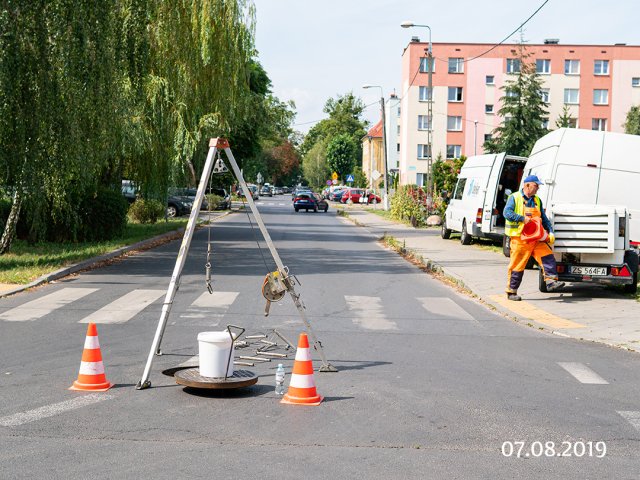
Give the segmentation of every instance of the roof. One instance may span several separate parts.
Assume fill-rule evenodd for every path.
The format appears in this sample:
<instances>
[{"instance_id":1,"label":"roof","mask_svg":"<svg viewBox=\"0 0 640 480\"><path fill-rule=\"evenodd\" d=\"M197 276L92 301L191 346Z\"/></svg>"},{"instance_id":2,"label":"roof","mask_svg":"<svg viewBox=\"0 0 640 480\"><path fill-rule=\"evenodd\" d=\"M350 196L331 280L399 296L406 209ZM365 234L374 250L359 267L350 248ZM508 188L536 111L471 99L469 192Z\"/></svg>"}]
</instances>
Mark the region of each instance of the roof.
<instances>
[{"instance_id":1,"label":"roof","mask_svg":"<svg viewBox=\"0 0 640 480\"><path fill-rule=\"evenodd\" d=\"M367 132L367 136L377 138L382 138L382 120L380 120Z\"/></svg>"}]
</instances>

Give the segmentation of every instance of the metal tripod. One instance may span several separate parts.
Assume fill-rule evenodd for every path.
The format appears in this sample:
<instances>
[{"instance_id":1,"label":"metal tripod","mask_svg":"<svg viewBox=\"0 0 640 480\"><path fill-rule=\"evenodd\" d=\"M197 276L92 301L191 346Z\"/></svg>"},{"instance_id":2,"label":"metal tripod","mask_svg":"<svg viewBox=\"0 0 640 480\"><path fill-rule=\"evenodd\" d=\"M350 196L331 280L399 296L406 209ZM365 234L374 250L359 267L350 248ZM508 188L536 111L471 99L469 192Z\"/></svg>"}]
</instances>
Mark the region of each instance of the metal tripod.
<instances>
[{"instance_id":1,"label":"metal tripod","mask_svg":"<svg viewBox=\"0 0 640 480\"><path fill-rule=\"evenodd\" d=\"M334 372L338 370L328 362L324 353L321 343L317 338L305 313L305 308L300 299L300 295L295 292L295 280L283 264L258 211L240 170L234 158L227 140L222 138L211 138L209 145L209 150L202 175L185 232L162 308L161 314L142 377L136 386L138 390L150 387L149 377L154 355L161 355L160 347L175 295L179 287L181 275L195 229L200 209L206 191L206 187L214 165L214 159L218 150L224 150L232 168L234 174L241 186L251 210L258 225L288 292L291 296L309 335L314 347L320 355L322 361L321 372ZM216 164L216 171L225 167Z\"/></svg>"}]
</instances>

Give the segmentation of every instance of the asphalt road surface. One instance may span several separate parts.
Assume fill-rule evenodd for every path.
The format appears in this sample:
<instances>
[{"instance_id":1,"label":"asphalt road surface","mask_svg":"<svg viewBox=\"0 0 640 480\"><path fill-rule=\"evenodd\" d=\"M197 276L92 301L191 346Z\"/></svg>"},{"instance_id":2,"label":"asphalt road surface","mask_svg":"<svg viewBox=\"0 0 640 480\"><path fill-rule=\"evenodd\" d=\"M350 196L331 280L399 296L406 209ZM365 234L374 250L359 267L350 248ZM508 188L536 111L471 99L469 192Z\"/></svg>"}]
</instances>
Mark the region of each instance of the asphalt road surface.
<instances>
[{"instance_id":1,"label":"asphalt road surface","mask_svg":"<svg viewBox=\"0 0 640 480\"><path fill-rule=\"evenodd\" d=\"M207 228L196 233L162 343L163 356L155 357L151 374L152 389L136 390L151 346L180 242L175 242L0 301L0 478L276 478L389 479L440 478L541 479L606 478L637 479L640 471L640 358L638 354L555 336L511 322L424 273L383 247L363 229L337 216L334 204L327 213L294 212L289 195L260 199L259 208L283 261L302 283L297 289L330 363L339 369L339 373L315 373L314 380L325 401L318 407L282 405L274 391L275 361L245 368L259 375L258 384L242 390L214 392L185 388L161 372L189 360L198 353L197 333L236 324L255 335L276 328L295 343L303 326L289 295L273 306L265 319L261 286L265 273L275 266L252 218L241 212L223 218L211 227L214 296L206 293L204 273L207 245ZM96 322L107 378L117 385L105 393L85 393L66 390L77 377L88 321ZM283 362L290 377L292 355ZM313 352L314 367L320 367L320 356Z\"/></svg>"}]
</instances>

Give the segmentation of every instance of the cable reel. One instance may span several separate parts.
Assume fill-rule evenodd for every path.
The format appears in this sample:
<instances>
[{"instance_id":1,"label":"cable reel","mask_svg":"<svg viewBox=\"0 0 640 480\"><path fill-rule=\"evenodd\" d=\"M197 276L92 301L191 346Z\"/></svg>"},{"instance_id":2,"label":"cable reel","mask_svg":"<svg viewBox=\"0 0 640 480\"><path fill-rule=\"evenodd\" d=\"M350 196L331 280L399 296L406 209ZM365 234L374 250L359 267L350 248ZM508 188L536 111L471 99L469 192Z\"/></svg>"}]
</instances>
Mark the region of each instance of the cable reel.
<instances>
[{"instance_id":1,"label":"cable reel","mask_svg":"<svg viewBox=\"0 0 640 480\"><path fill-rule=\"evenodd\" d=\"M268 273L265 277L262 287L262 294L266 300L264 315L268 317L270 308L272 302L277 302L283 298L287 290L282 277L279 271L274 271Z\"/></svg>"}]
</instances>

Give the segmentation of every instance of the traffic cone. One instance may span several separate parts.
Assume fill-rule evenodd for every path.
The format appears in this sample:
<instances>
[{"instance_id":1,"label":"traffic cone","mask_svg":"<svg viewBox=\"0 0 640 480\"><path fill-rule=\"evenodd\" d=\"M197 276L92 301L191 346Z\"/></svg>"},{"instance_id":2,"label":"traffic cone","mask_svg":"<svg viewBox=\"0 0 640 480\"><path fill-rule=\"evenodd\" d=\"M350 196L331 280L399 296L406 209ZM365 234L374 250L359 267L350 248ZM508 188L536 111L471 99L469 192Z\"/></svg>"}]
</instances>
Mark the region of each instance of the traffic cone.
<instances>
[{"instance_id":1,"label":"traffic cone","mask_svg":"<svg viewBox=\"0 0 640 480\"><path fill-rule=\"evenodd\" d=\"M106 391L114 385L107 381L102 360L96 325L89 322L88 326L78 378L69 389L80 391Z\"/></svg>"},{"instance_id":2,"label":"traffic cone","mask_svg":"<svg viewBox=\"0 0 640 480\"><path fill-rule=\"evenodd\" d=\"M306 333L301 333L300 335L290 382L289 388L280 403L310 405L316 406L320 404L324 397L317 394L314 379L312 362L309 350L309 343Z\"/></svg>"}]
</instances>

